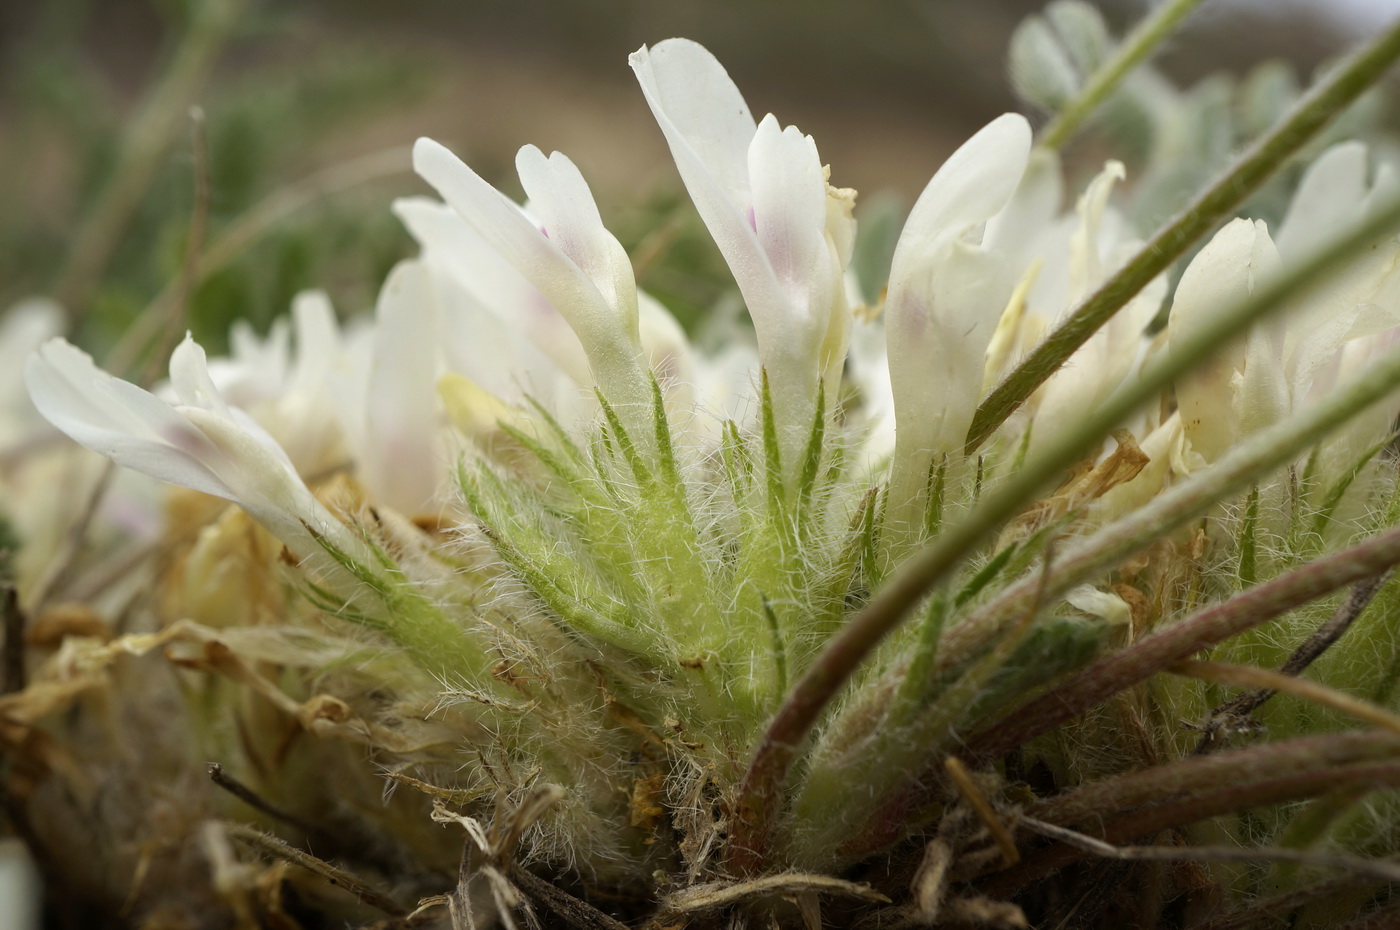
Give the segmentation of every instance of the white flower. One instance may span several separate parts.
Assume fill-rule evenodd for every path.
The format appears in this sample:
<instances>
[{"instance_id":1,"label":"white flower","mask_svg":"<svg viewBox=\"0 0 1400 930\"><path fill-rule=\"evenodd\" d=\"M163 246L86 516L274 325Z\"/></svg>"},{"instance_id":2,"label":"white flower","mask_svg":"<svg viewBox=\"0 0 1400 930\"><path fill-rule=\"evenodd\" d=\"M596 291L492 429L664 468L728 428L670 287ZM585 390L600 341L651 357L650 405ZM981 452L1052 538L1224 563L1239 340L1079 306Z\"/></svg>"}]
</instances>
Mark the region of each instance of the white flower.
<instances>
[{"instance_id":1,"label":"white flower","mask_svg":"<svg viewBox=\"0 0 1400 930\"><path fill-rule=\"evenodd\" d=\"M302 555L309 553L313 539L307 525L324 534L345 530L312 496L280 445L244 411L227 403L210 378L203 350L187 336L171 357L171 387L176 399L173 404L98 369L89 356L60 338L45 343L26 363L25 377L35 408L57 427L80 444L119 463L156 479L235 502Z\"/></svg>"},{"instance_id":2,"label":"white flower","mask_svg":"<svg viewBox=\"0 0 1400 930\"><path fill-rule=\"evenodd\" d=\"M431 267L446 307L444 322L450 335L444 346L449 367L464 374L505 401L517 404L529 394L545 404L566 399L555 393L567 383L570 395L593 382L580 338L554 304L452 207L421 196L396 200L392 208L421 247L421 259Z\"/></svg>"},{"instance_id":3,"label":"white flower","mask_svg":"<svg viewBox=\"0 0 1400 930\"><path fill-rule=\"evenodd\" d=\"M811 428L818 390L836 391L844 358L850 322L842 280L855 230L850 208L855 193L830 188L813 139L791 126L783 129L771 114L756 124L739 90L713 55L692 40L671 39L633 53L629 60L695 205L731 269L754 322L761 363L769 381L780 442L787 461L795 462Z\"/></svg>"},{"instance_id":4,"label":"white flower","mask_svg":"<svg viewBox=\"0 0 1400 930\"><path fill-rule=\"evenodd\" d=\"M527 396L544 405L562 424L580 425L598 409L588 389L594 385L588 359L577 336L553 304L453 209L425 198L405 198L395 202L394 209L422 248L422 258L432 273L436 298L441 304L442 335L424 350L441 354L447 370L462 375L506 405L524 406ZM657 300L638 290L637 295L638 334L644 357L667 395L673 424L686 423L693 408L728 411L726 399L732 392L731 370L716 375L711 362L697 357L678 322Z\"/></svg>"},{"instance_id":5,"label":"white flower","mask_svg":"<svg viewBox=\"0 0 1400 930\"><path fill-rule=\"evenodd\" d=\"M888 358L896 425L896 452L891 480L891 505L899 512L918 502L935 454L959 452L982 390L986 351L1016 279L1004 256L981 242L980 228L1010 201L1026 169L1032 136L1025 118L1008 113L991 122L958 149L934 175L911 211L893 257L885 311ZM895 519L912 519L907 513Z\"/></svg>"},{"instance_id":6,"label":"white flower","mask_svg":"<svg viewBox=\"0 0 1400 930\"><path fill-rule=\"evenodd\" d=\"M571 161L558 152L547 158L534 146L524 146L517 155L516 166L537 220L531 218L519 206L492 187L444 147L429 139L419 139L414 148L414 167L485 241L541 293L573 329L584 349L595 383L631 429L642 437L649 436L650 393L639 333L637 291L629 259L617 240L604 228L589 187Z\"/></svg>"},{"instance_id":7,"label":"white flower","mask_svg":"<svg viewBox=\"0 0 1400 930\"><path fill-rule=\"evenodd\" d=\"M1282 346L1273 337L1278 329L1267 322L1253 328L1247 340L1240 340L1197 365L1189 376L1178 381L1176 392L1182 427L1194 451L1209 463L1223 455L1241 435L1241 385L1247 356L1251 360L1249 378L1254 383L1252 419L1261 423L1276 420L1285 401L1282 380ZM1169 334L1174 342L1227 307L1242 301L1281 270L1280 258L1263 222L1238 219L1225 226L1197 255L1183 273L1173 300ZM1275 409L1264 412L1263 404Z\"/></svg>"},{"instance_id":8,"label":"white flower","mask_svg":"<svg viewBox=\"0 0 1400 930\"><path fill-rule=\"evenodd\" d=\"M1075 214L1056 224L1039 256L1045 273L1037 273L1027 295L1027 315L1042 317L1044 330L1060 324L1142 247L1143 243L1129 233L1126 222L1108 205L1113 186L1126 176L1123 164L1110 160L1078 199ZM1083 344L1031 399L1033 413L1029 455L1077 421L1082 413L1103 403L1139 367L1149 346L1144 334L1167 294L1167 279L1159 277L1150 282Z\"/></svg>"},{"instance_id":9,"label":"white flower","mask_svg":"<svg viewBox=\"0 0 1400 930\"><path fill-rule=\"evenodd\" d=\"M1282 346L1286 389L1293 409L1304 402L1324 366L1330 363L1344 343L1392 328L1400 322L1400 242L1392 234L1378 240L1308 298L1285 309L1272 320L1276 339ZM1278 230L1277 248L1284 263L1302 262L1341 231L1361 222L1400 192L1400 180L1392 163L1381 163L1369 184L1367 148L1360 142L1347 142L1329 148L1309 167Z\"/></svg>"},{"instance_id":10,"label":"white flower","mask_svg":"<svg viewBox=\"0 0 1400 930\"><path fill-rule=\"evenodd\" d=\"M1387 332L1400 324L1400 243L1387 236L1337 275L1252 327L1246 337L1224 347L1176 385L1184 430L1193 451L1207 464L1216 460L1240 438L1266 428L1331 390L1346 375L1340 360L1351 342L1362 339L1380 339L1351 353L1355 358L1379 345L1389 345ZM1175 339L1197 327L1220 308L1241 301L1287 265L1302 261L1341 230L1363 219L1376 204L1387 200L1397 180L1386 165L1368 185L1366 147L1353 141L1329 148L1306 172L1275 241L1262 221L1235 220L1217 233L1185 270L1173 301L1168 333Z\"/></svg>"},{"instance_id":11,"label":"white flower","mask_svg":"<svg viewBox=\"0 0 1400 930\"><path fill-rule=\"evenodd\" d=\"M369 382L362 411L364 434L357 460L359 478L373 499L410 516L436 513L449 468L437 384L443 372L444 314L429 266L420 260L400 262L390 273L378 296Z\"/></svg>"},{"instance_id":12,"label":"white flower","mask_svg":"<svg viewBox=\"0 0 1400 930\"><path fill-rule=\"evenodd\" d=\"M321 291L308 291L294 297L289 328L286 317L275 320L265 338L259 338L245 321L236 321L230 332L231 356L207 360L210 378L228 404L243 410L272 436L302 475L322 475L346 464L361 432L354 420L361 415L368 373L362 328L342 332L328 297ZM157 389L163 397L168 389Z\"/></svg>"},{"instance_id":13,"label":"white flower","mask_svg":"<svg viewBox=\"0 0 1400 930\"><path fill-rule=\"evenodd\" d=\"M25 386L25 361L35 350L62 330L63 311L47 298L28 298L17 303L0 315L0 516L21 543L6 559L23 603L30 605L35 592L41 589L75 521L85 514L89 491L99 480L105 463L98 457L65 441L36 410ZM161 518L157 486L143 477L126 474L109 486L91 523L89 539L99 551L116 538L126 546L151 541L160 531Z\"/></svg>"}]
</instances>

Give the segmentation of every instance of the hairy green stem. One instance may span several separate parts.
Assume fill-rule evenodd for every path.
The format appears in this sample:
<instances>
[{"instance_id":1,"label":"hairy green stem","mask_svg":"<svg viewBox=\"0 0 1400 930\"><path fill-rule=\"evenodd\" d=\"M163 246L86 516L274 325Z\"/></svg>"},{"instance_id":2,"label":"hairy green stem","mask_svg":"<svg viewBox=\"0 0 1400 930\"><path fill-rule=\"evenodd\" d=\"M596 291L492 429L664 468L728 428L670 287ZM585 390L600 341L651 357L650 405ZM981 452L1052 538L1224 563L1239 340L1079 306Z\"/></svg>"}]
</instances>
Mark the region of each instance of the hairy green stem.
<instances>
[{"instance_id":1,"label":"hairy green stem","mask_svg":"<svg viewBox=\"0 0 1400 930\"><path fill-rule=\"evenodd\" d=\"M1377 211L1369 220L1238 305L1227 309L1143 373L1138 381L1105 402L1074 429L1053 441L1034 462L1009 477L994 493L985 496L972 512L911 558L827 646L799 680L770 723L756 748L733 808L729 866L739 874L750 874L763 869L789 771L820 715L865 658L920 599L1059 474L1079 459L1141 404L1154 397L1220 345L1241 334L1255 320L1288 299L1295 299L1400 221L1400 201ZM1400 379L1399 356L1344 392L1351 405L1341 411L1348 416L1380 397ZM1318 435L1340 422L1335 400L1316 409L1327 408L1332 416ZM1264 469L1275 463L1264 455ZM1289 423L1265 434L1272 437Z\"/></svg>"},{"instance_id":2,"label":"hairy green stem","mask_svg":"<svg viewBox=\"0 0 1400 930\"><path fill-rule=\"evenodd\" d=\"M970 454L983 444L1018 407L1047 380L1124 305L1244 201L1331 120L1377 80L1400 55L1400 20L1314 86L1279 124L1257 140L1241 158L1158 233L1136 255L1083 302L1068 319L1049 335L980 405L967 434L965 451Z\"/></svg>"},{"instance_id":3,"label":"hairy green stem","mask_svg":"<svg viewBox=\"0 0 1400 930\"><path fill-rule=\"evenodd\" d=\"M1059 112L1043 131L1039 144L1044 148L1057 150L1064 146L1083 124L1132 70L1146 59L1164 41L1172 35L1182 22L1204 0L1168 0L1142 21L1123 42L1115 53L1094 73L1078 96Z\"/></svg>"},{"instance_id":4,"label":"hairy green stem","mask_svg":"<svg viewBox=\"0 0 1400 930\"><path fill-rule=\"evenodd\" d=\"M78 229L55 289L55 295L74 317L81 317L136 208L151 185L184 116L202 88L241 11L243 0L213 0L191 6L192 20L161 79L148 89L124 138L113 173Z\"/></svg>"}]
</instances>

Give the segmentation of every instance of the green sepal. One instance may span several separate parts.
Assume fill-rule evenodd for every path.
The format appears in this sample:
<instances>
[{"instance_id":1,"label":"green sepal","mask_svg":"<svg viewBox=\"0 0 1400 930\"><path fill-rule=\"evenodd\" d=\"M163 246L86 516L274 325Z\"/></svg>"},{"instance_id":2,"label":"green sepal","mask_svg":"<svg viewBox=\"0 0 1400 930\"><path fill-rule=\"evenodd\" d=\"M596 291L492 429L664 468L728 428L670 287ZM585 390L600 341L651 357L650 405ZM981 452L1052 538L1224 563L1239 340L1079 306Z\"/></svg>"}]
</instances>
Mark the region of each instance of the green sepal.
<instances>
[{"instance_id":1,"label":"green sepal","mask_svg":"<svg viewBox=\"0 0 1400 930\"><path fill-rule=\"evenodd\" d=\"M1258 575L1257 564L1258 541L1259 491L1258 485L1252 485L1247 499L1244 519L1240 529L1238 546L1239 550L1238 576L1241 589L1251 587L1256 583Z\"/></svg>"}]
</instances>

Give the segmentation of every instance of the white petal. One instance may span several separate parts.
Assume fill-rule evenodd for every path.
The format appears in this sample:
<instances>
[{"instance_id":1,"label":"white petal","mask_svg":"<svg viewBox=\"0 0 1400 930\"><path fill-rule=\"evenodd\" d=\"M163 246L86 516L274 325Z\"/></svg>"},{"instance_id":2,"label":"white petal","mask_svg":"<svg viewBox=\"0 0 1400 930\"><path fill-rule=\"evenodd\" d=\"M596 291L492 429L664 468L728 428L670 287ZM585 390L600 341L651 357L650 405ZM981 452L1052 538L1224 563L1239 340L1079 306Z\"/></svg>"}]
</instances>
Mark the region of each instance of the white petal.
<instances>
[{"instance_id":1,"label":"white petal","mask_svg":"<svg viewBox=\"0 0 1400 930\"><path fill-rule=\"evenodd\" d=\"M178 407L207 410L219 418L234 423L267 453L287 470L295 474L295 469L285 450L264 428L243 410L230 406L215 384L208 370L205 352L188 334L172 354L170 365L171 383L178 400ZM134 399L147 393L120 379L111 379L110 386L113 390Z\"/></svg>"},{"instance_id":2,"label":"white petal","mask_svg":"<svg viewBox=\"0 0 1400 930\"><path fill-rule=\"evenodd\" d=\"M1065 600L1077 609L1110 623L1125 625L1131 622L1131 611L1126 602L1117 594L1100 590L1090 585L1078 585L1065 593Z\"/></svg>"},{"instance_id":3,"label":"white petal","mask_svg":"<svg viewBox=\"0 0 1400 930\"><path fill-rule=\"evenodd\" d=\"M180 404L215 410L226 416L228 407L209 374L205 352L188 333L172 354L170 362L170 378L171 386Z\"/></svg>"},{"instance_id":4,"label":"white petal","mask_svg":"<svg viewBox=\"0 0 1400 930\"><path fill-rule=\"evenodd\" d=\"M1017 269L1028 267L1036 256L1036 242L1055 221L1064 200L1063 172L1057 153L1037 148L1030 154L1025 171L1012 197L1002 209L987 221L983 242L985 247L1006 256Z\"/></svg>"},{"instance_id":5,"label":"white petal","mask_svg":"<svg viewBox=\"0 0 1400 930\"><path fill-rule=\"evenodd\" d=\"M1330 147L1310 165L1301 180L1275 239L1279 253L1292 261L1298 260L1327 242L1341 229L1357 221L1359 211L1366 194L1367 152L1364 143L1349 141Z\"/></svg>"},{"instance_id":6,"label":"white petal","mask_svg":"<svg viewBox=\"0 0 1400 930\"><path fill-rule=\"evenodd\" d=\"M645 293L639 293L639 325L642 347L658 380L664 384L669 381L694 385L697 359L684 330L678 321L659 301Z\"/></svg>"},{"instance_id":7,"label":"white petal","mask_svg":"<svg viewBox=\"0 0 1400 930\"><path fill-rule=\"evenodd\" d=\"M1363 214L1368 217L1374 214L1377 209L1393 202L1400 193L1400 174L1397 170L1396 165L1390 162L1381 162L1376 169L1374 179L1361 207Z\"/></svg>"},{"instance_id":8,"label":"white petal","mask_svg":"<svg viewBox=\"0 0 1400 930\"><path fill-rule=\"evenodd\" d=\"M681 156L676 147L684 148L688 165L680 168L689 188L692 179L686 174L692 165L703 166L718 193L737 204L748 189L748 148L757 126L741 93L718 60L704 47L688 39L677 38L664 41L649 49L644 46L628 58L644 93L680 165Z\"/></svg>"},{"instance_id":9,"label":"white petal","mask_svg":"<svg viewBox=\"0 0 1400 930\"><path fill-rule=\"evenodd\" d=\"M517 154L516 165L531 206L549 238L586 276L600 294L601 302L580 304L598 317L587 324L600 330L619 329L635 340L636 288L631 263L622 247L604 226L590 189L575 165L563 153L555 152L547 159L535 146L525 146Z\"/></svg>"},{"instance_id":10,"label":"white petal","mask_svg":"<svg viewBox=\"0 0 1400 930\"><path fill-rule=\"evenodd\" d=\"M1031 132L1026 119L1016 114L1004 114L991 122L956 150L933 176L911 211L894 256L893 269L908 266L917 254L927 252L940 238L959 235L968 228L987 221L1010 200L1024 174L1030 154ZM891 287L896 284L892 270Z\"/></svg>"},{"instance_id":11,"label":"white petal","mask_svg":"<svg viewBox=\"0 0 1400 930\"><path fill-rule=\"evenodd\" d=\"M671 39L649 50L645 46L629 59L649 105L667 141L687 191L733 273L745 301L756 318L767 308L782 308L787 301L747 215L753 207L750 190L749 148L757 129L745 103L725 71L708 51L690 40Z\"/></svg>"},{"instance_id":12,"label":"white petal","mask_svg":"<svg viewBox=\"0 0 1400 930\"><path fill-rule=\"evenodd\" d=\"M20 393L24 361L43 343L59 335L63 326L63 314L59 304L44 298L27 298L14 304L0 314L0 401L8 400L12 393Z\"/></svg>"},{"instance_id":13,"label":"white petal","mask_svg":"<svg viewBox=\"0 0 1400 930\"><path fill-rule=\"evenodd\" d=\"M1126 170L1121 162L1110 160L1103 169L1089 184L1077 205L1079 224L1071 238L1070 249L1070 287L1067 311L1078 305L1103 279L1103 263L1100 251L1100 230L1108 200L1115 184L1126 177Z\"/></svg>"},{"instance_id":14,"label":"white petal","mask_svg":"<svg viewBox=\"0 0 1400 930\"><path fill-rule=\"evenodd\" d=\"M587 314L596 313L603 300L597 289L575 263L529 220L519 207L482 179L469 167L443 146L430 139L421 138L414 145L414 167L474 229L482 238L540 291L577 330Z\"/></svg>"},{"instance_id":15,"label":"white petal","mask_svg":"<svg viewBox=\"0 0 1400 930\"><path fill-rule=\"evenodd\" d=\"M96 367L90 356L59 338L47 343L26 362L25 378L34 405L44 417L80 444L121 464L164 481L233 501L233 493L204 463L218 454L205 435L165 402L134 386L121 382Z\"/></svg>"},{"instance_id":16,"label":"white petal","mask_svg":"<svg viewBox=\"0 0 1400 930\"><path fill-rule=\"evenodd\" d=\"M470 337L465 345L491 344L491 336L471 331L486 325L493 332L519 333L580 384L592 385L586 357L577 335L543 294L493 249L454 209L425 198L405 198L395 201L393 209L419 243L436 272L449 275L471 303L454 298L448 326L464 328ZM454 358L451 364L502 397L505 385L498 380L487 383L489 377L462 358ZM530 384L530 373L541 370L532 364L524 374L525 384ZM494 325L480 318L483 311L496 317Z\"/></svg>"},{"instance_id":17,"label":"white petal","mask_svg":"<svg viewBox=\"0 0 1400 930\"><path fill-rule=\"evenodd\" d=\"M292 313L294 323L297 360L287 393L303 392L309 394L317 393L322 389L340 351L340 334L335 312L328 296L323 291L309 291L298 294L293 300Z\"/></svg>"},{"instance_id":18,"label":"white petal","mask_svg":"<svg viewBox=\"0 0 1400 930\"><path fill-rule=\"evenodd\" d=\"M1280 421L1289 413L1291 403L1283 364L1284 346L1281 328L1264 323L1251 327L1246 340L1244 370L1239 379L1238 398L1235 403L1241 435L1247 435L1264 429Z\"/></svg>"},{"instance_id":19,"label":"white petal","mask_svg":"<svg viewBox=\"0 0 1400 930\"><path fill-rule=\"evenodd\" d=\"M1175 343L1225 310L1247 299L1259 284L1277 274L1280 264L1278 254L1263 222L1238 219L1225 226L1194 258L1183 274L1174 296L1168 334ZM1236 403L1224 401L1235 396L1234 378L1245 368L1247 343L1238 339L1202 361L1175 386L1183 429L1195 452L1211 463L1227 450L1240 433ZM1284 375L1281 358L1267 362L1262 358L1252 360L1258 389L1280 390Z\"/></svg>"},{"instance_id":20,"label":"white petal","mask_svg":"<svg viewBox=\"0 0 1400 930\"><path fill-rule=\"evenodd\" d=\"M921 524L929 470L935 454L960 452L980 394L986 350L1014 283L1002 257L963 242L954 241L946 243L919 269L916 280L890 295L886 310L886 338L895 423L895 449L888 494L890 524L904 530Z\"/></svg>"},{"instance_id":21,"label":"white petal","mask_svg":"<svg viewBox=\"0 0 1400 930\"><path fill-rule=\"evenodd\" d=\"M556 329L566 327L558 312L529 281L507 262L451 207L424 197L410 197L395 200L393 209L423 250L439 262L442 268L450 271L481 300L483 306L499 315L506 323L519 324L518 313L524 312L552 319Z\"/></svg>"},{"instance_id":22,"label":"white petal","mask_svg":"<svg viewBox=\"0 0 1400 930\"><path fill-rule=\"evenodd\" d=\"M1000 313L1013 285L1002 257L962 243L952 243L921 271L921 286L903 288L887 307L886 337L900 454L927 455L960 449L981 391L985 353Z\"/></svg>"},{"instance_id":23,"label":"white petal","mask_svg":"<svg viewBox=\"0 0 1400 930\"><path fill-rule=\"evenodd\" d=\"M423 261L405 261L393 268L381 291L376 312L375 348L366 411L366 445L363 458L366 485L379 500L410 516L430 509L444 474L443 452L438 441L441 430L437 382L442 372L441 354L442 326L430 272Z\"/></svg>"},{"instance_id":24,"label":"white petal","mask_svg":"<svg viewBox=\"0 0 1400 930\"><path fill-rule=\"evenodd\" d=\"M894 253L887 302L887 336L900 456L923 456L959 448L980 392L988 345L1015 282L1004 258L960 241L967 228L984 222L1006 204L1016 190L1029 159L1030 129L1024 118L1011 114L999 117L959 148L936 173L912 210Z\"/></svg>"},{"instance_id":25,"label":"white petal","mask_svg":"<svg viewBox=\"0 0 1400 930\"><path fill-rule=\"evenodd\" d=\"M782 131L771 114L761 122L749 150L753 221L759 245L788 297L786 310L795 311L799 319L754 319L758 327L783 326L783 331L772 333L770 337L789 338L800 334L789 328L793 323L824 326L830 303L831 257L826 241L826 183L814 141L792 126ZM777 308L750 307L757 314ZM814 294L814 286L822 289Z\"/></svg>"},{"instance_id":26,"label":"white petal","mask_svg":"<svg viewBox=\"0 0 1400 930\"><path fill-rule=\"evenodd\" d=\"M647 435L649 392L637 333L635 288L628 259L618 243L587 215L596 213L586 186L566 158L549 164L531 147L522 150L522 164L531 181L547 197L550 213L566 223L577 222L581 230L560 230L566 242L586 262L598 264L603 287L619 302L613 305L575 261L527 218L522 210L490 186L444 148L430 140L420 139L415 146L415 165L470 225L552 303L580 338L598 387L641 435Z\"/></svg>"}]
</instances>

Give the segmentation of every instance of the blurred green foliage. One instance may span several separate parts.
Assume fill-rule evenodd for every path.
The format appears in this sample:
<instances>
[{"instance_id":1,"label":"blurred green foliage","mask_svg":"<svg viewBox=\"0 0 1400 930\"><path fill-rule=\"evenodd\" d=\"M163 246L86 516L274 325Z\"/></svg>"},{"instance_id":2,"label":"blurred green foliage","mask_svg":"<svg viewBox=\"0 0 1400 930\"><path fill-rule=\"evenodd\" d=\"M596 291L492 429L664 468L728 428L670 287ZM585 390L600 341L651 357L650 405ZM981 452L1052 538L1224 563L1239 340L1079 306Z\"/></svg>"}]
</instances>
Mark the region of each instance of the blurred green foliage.
<instances>
[{"instance_id":1,"label":"blurred green foliage","mask_svg":"<svg viewBox=\"0 0 1400 930\"><path fill-rule=\"evenodd\" d=\"M216 51L213 78L194 90L203 125L178 112L173 137L165 140L152 179L120 226L120 235L93 275L93 287L70 311L78 340L102 355L184 268L196 202L196 170L207 178L206 245L262 200L345 158L334 149L334 138L352 135L361 121L411 104L432 85L431 64L363 37L306 41L316 33L296 13L270 3L243 9ZM97 66L90 53L102 13L96 0L68 0L41 6L1 78L0 97L9 116L0 136L0 201L10 205L0 216L0 304L31 293L71 294L64 276L78 234L119 164L141 101L131 101L153 87L190 33L192 0L156 3L162 43L146 75ZM387 269L414 247L385 208L389 192L369 186L320 200L276 223L243 253L205 279L191 294L184 322L212 352L224 348L229 324L240 317L261 328L288 307L295 292L312 286L328 288L342 312L367 310ZM203 131L205 159L197 166L195 132Z\"/></svg>"}]
</instances>

